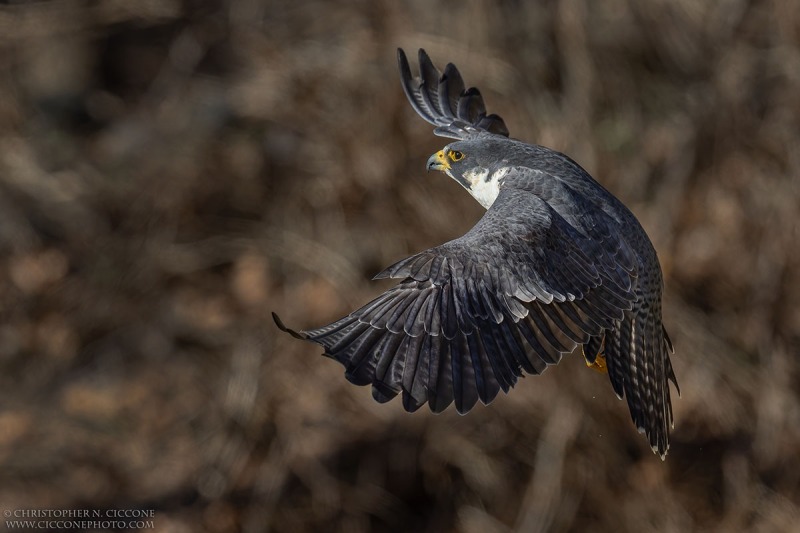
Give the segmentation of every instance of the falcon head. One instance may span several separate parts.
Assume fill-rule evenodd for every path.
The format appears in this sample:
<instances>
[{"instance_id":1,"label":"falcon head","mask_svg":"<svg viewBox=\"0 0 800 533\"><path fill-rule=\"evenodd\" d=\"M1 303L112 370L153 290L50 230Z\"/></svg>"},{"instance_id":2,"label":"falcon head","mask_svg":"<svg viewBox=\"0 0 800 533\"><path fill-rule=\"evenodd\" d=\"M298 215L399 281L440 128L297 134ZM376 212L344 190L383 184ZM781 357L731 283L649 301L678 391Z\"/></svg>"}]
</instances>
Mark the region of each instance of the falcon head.
<instances>
[{"instance_id":1,"label":"falcon head","mask_svg":"<svg viewBox=\"0 0 800 533\"><path fill-rule=\"evenodd\" d=\"M451 143L431 156L427 162L427 170L437 170L443 172L463 186L484 208L488 209L493 203L498 195L503 179L510 170L506 162L499 157L495 150L487 150L486 142L477 142L473 139Z\"/></svg>"}]
</instances>

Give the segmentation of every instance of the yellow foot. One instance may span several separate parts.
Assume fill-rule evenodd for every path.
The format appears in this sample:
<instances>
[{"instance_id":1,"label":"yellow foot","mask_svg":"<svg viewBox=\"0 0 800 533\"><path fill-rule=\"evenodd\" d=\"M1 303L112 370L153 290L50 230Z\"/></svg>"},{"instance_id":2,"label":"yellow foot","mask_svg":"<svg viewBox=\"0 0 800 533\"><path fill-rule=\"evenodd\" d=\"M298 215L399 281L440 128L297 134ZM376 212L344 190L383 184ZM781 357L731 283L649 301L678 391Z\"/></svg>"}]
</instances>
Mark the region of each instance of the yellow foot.
<instances>
[{"instance_id":1,"label":"yellow foot","mask_svg":"<svg viewBox=\"0 0 800 533\"><path fill-rule=\"evenodd\" d=\"M607 374L607 368L605 356L602 354L598 354L596 357L594 362L590 362L586 359L586 366L600 373Z\"/></svg>"},{"instance_id":2,"label":"yellow foot","mask_svg":"<svg viewBox=\"0 0 800 533\"><path fill-rule=\"evenodd\" d=\"M584 358L588 367L605 374L607 373L607 368L606 359L604 353L604 345L605 337L604 335L599 339L600 343L599 347L596 345L597 337L592 338L589 343L588 343L582 347ZM591 354L595 356L590 359L587 355L587 348L589 349Z\"/></svg>"}]
</instances>

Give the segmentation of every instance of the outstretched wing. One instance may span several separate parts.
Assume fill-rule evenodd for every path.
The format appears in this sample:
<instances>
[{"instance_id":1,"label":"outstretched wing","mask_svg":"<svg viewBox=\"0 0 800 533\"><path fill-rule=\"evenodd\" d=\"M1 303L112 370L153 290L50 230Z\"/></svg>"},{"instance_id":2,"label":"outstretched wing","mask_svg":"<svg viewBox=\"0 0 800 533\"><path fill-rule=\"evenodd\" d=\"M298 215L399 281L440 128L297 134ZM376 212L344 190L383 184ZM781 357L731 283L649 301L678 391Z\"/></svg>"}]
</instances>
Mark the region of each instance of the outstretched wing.
<instances>
[{"instance_id":1,"label":"outstretched wing","mask_svg":"<svg viewBox=\"0 0 800 533\"><path fill-rule=\"evenodd\" d=\"M419 49L420 77L412 77L409 63L403 50L398 48L398 60L403 88L414 110L426 121L436 126L434 133L440 136L463 140L482 132L489 132L508 137L509 133L503 120L495 114L487 115L483 99L478 89L473 87L466 89L464 82L457 68L451 62L446 66L443 74L436 68L424 50Z\"/></svg>"},{"instance_id":2,"label":"outstretched wing","mask_svg":"<svg viewBox=\"0 0 800 533\"><path fill-rule=\"evenodd\" d=\"M524 372L538 374L593 336L613 328L636 301L632 282L637 274L634 260L625 253L616 254L614 268L608 269L609 255L602 242L576 230L543 200L529 192L505 188L477 225L464 236L401 261L375 277L402 278L401 282L362 308L328 326L298 333L292 332L276 319L280 328L324 346L326 355L345 365L347 379L358 385L372 384L374 399L383 403L402 393L404 409L412 412L427 402L433 412L440 412L454 402L459 413L468 412L479 400L486 405L502 390L507 392Z\"/></svg>"}]
</instances>

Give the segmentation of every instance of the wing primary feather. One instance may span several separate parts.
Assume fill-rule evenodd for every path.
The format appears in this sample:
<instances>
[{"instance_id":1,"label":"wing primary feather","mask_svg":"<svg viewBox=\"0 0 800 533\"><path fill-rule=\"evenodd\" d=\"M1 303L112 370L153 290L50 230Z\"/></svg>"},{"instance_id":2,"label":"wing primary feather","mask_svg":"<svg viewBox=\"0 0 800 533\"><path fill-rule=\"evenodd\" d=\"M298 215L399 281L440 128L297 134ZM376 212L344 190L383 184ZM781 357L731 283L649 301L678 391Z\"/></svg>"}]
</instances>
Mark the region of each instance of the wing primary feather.
<instances>
[{"instance_id":1,"label":"wing primary feather","mask_svg":"<svg viewBox=\"0 0 800 533\"><path fill-rule=\"evenodd\" d=\"M516 378L507 363L505 357L495 336L493 330L497 326L494 324L484 323L479 331L480 337L492 368L494 375L503 391L506 392L515 384Z\"/></svg>"},{"instance_id":2,"label":"wing primary feather","mask_svg":"<svg viewBox=\"0 0 800 533\"><path fill-rule=\"evenodd\" d=\"M536 327L536 331L540 332L540 337L546 341L554 350L561 353L565 353L571 351L568 345L563 344L551 328L549 319L545 315L542 309L543 305L529 306L529 315L533 321Z\"/></svg>"},{"instance_id":3,"label":"wing primary feather","mask_svg":"<svg viewBox=\"0 0 800 533\"><path fill-rule=\"evenodd\" d=\"M442 111L438 107L438 84L440 76L438 69L435 67L425 51L420 49L418 55L420 70L421 84L419 94L424 104L429 111L429 115L433 117L436 124L440 123L436 118L442 116Z\"/></svg>"},{"instance_id":4,"label":"wing primary feather","mask_svg":"<svg viewBox=\"0 0 800 533\"><path fill-rule=\"evenodd\" d=\"M464 353L469 357L469 364L472 368L472 372L475 382L475 389L481 402L485 405L489 396L488 387L488 382L484 367L484 362L486 359L486 352L483 348L483 346L479 341L479 334L474 330L463 336L466 343L466 350Z\"/></svg>"},{"instance_id":5,"label":"wing primary feather","mask_svg":"<svg viewBox=\"0 0 800 533\"><path fill-rule=\"evenodd\" d=\"M470 348L466 339L467 335L462 332L460 332L450 343L450 357L452 362L454 398L456 405L457 413L464 414L471 410L477 402L479 398L477 383L477 373L470 357Z\"/></svg>"},{"instance_id":6,"label":"wing primary feather","mask_svg":"<svg viewBox=\"0 0 800 533\"><path fill-rule=\"evenodd\" d=\"M278 315L274 312L272 312L272 316L275 323L280 330L285 332L297 339L303 340L307 340L307 337L302 334L291 329L285 326L283 322Z\"/></svg>"},{"instance_id":7,"label":"wing primary feather","mask_svg":"<svg viewBox=\"0 0 800 533\"><path fill-rule=\"evenodd\" d=\"M424 402L424 387L421 391L421 394L414 395L415 390L414 386L417 381L417 376L418 372L425 371L427 363L424 356L421 351L425 342L428 340L428 336L424 335L413 337L406 337L407 344L401 345L401 349L405 348L406 358L403 366L401 379L403 392L403 405L406 411L413 412L417 410ZM421 396L423 401L419 400Z\"/></svg>"},{"instance_id":8,"label":"wing primary feather","mask_svg":"<svg viewBox=\"0 0 800 533\"><path fill-rule=\"evenodd\" d=\"M480 91L476 87L471 87L465 91L459 103L458 112L458 117L467 122L474 124L478 121L480 117L485 116L485 109Z\"/></svg>"},{"instance_id":9,"label":"wing primary feather","mask_svg":"<svg viewBox=\"0 0 800 533\"><path fill-rule=\"evenodd\" d=\"M321 339L331 337L336 337L340 335L343 330L350 326L353 322L357 322L358 319L354 312L339 320L325 326L311 330L308 330L299 332L305 339L317 342Z\"/></svg>"},{"instance_id":10,"label":"wing primary feather","mask_svg":"<svg viewBox=\"0 0 800 533\"><path fill-rule=\"evenodd\" d=\"M355 342L363 335L373 329L370 325L362 322L354 321L348 327L341 330L338 335L321 337L312 340L324 346L329 353L336 353L347 352L350 346Z\"/></svg>"},{"instance_id":11,"label":"wing primary feather","mask_svg":"<svg viewBox=\"0 0 800 533\"><path fill-rule=\"evenodd\" d=\"M390 373L390 369L396 364L404 365L406 352L400 352L398 349L405 337L401 335L389 333L385 333L380 344L376 347L374 359L375 363L371 373L374 378L381 382L386 382L386 378Z\"/></svg>"},{"instance_id":12,"label":"wing primary feather","mask_svg":"<svg viewBox=\"0 0 800 533\"><path fill-rule=\"evenodd\" d=\"M517 378L523 375L518 362L518 354L516 353L516 347L513 342L507 339L508 331L506 320L494 327L493 337L501 357L500 361L504 368L505 372L509 377L511 387L516 382Z\"/></svg>"},{"instance_id":13,"label":"wing primary feather","mask_svg":"<svg viewBox=\"0 0 800 533\"><path fill-rule=\"evenodd\" d=\"M485 379L485 397L481 396L481 401L487 405L492 402L502 388L493 362L491 356L488 352L483 338L477 330L469 337L474 340L477 348L481 363L482 373Z\"/></svg>"},{"instance_id":14,"label":"wing primary feather","mask_svg":"<svg viewBox=\"0 0 800 533\"><path fill-rule=\"evenodd\" d=\"M545 313L550 322L569 340L565 341L577 344L581 344L587 340L587 335L577 327L564 315L559 312L563 306L563 304L557 305L545 305L540 307ZM561 342L568 347L570 345Z\"/></svg>"},{"instance_id":15,"label":"wing primary feather","mask_svg":"<svg viewBox=\"0 0 800 533\"><path fill-rule=\"evenodd\" d=\"M593 319L593 318L578 307L573 300L573 302L565 302L559 306L559 311L563 313L568 319L585 333L592 335L596 334L605 327ZM610 327L605 329L610 329L611 324L606 324Z\"/></svg>"},{"instance_id":16,"label":"wing primary feather","mask_svg":"<svg viewBox=\"0 0 800 533\"><path fill-rule=\"evenodd\" d=\"M463 371L464 363L461 358L458 342L460 334L449 341L449 352L446 356L450 361L450 367L451 373L450 378L452 385L453 396L457 411L460 415L464 413L463 408Z\"/></svg>"},{"instance_id":17,"label":"wing primary feather","mask_svg":"<svg viewBox=\"0 0 800 533\"><path fill-rule=\"evenodd\" d=\"M358 385L366 385L372 382L372 376L363 376L356 371L366 361L374 358L373 353L373 349L383 336L384 332L374 328L369 327L360 337L341 351L334 352L328 351L328 355L343 364L346 370L345 375L349 382Z\"/></svg>"},{"instance_id":18,"label":"wing primary feather","mask_svg":"<svg viewBox=\"0 0 800 533\"><path fill-rule=\"evenodd\" d=\"M548 364L557 364L561 358L561 353L551 347L545 347L539 340L539 334L537 330L533 319L529 317L518 322L520 331L536 357L536 359L529 358L530 367L534 369L533 374L541 374L546 368Z\"/></svg>"},{"instance_id":19,"label":"wing primary feather","mask_svg":"<svg viewBox=\"0 0 800 533\"><path fill-rule=\"evenodd\" d=\"M431 377L431 370L434 365L431 360L438 362L440 337L428 335L424 335L419 354L417 366L410 389L410 394L416 403L423 404L427 402L428 396L428 390L430 386L435 387L435 376Z\"/></svg>"},{"instance_id":20,"label":"wing primary feather","mask_svg":"<svg viewBox=\"0 0 800 533\"><path fill-rule=\"evenodd\" d=\"M448 63L445 68L444 73L440 81L439 90L440 105L445 115L451 118L456 118L453 106L454 102L457 105L459 99L465 88L463 80L457 68L452 63Z\"/></svg>"},{"instance_id":21,"label":"wing primary feather","mask_svg":"<svg viewBox=\"0 0 800 533\"><path fill-rule=\"evenodd\" d=\"M398 388L393 388L387 383L379 381L375 381L372 385L372 395L374 400L379 403L387 403L396 397L402 390Z\"/></svg>"},{"instance_id":22,"label":"wing primary feather","mask_svg":"<svg viewBox=\"0 0 800 533\"><path fill-rule=\"evenodd\" d=\"M373 368L369 366L358 370L372 376L372 393L375 400L381 403L385 403L397 396L401 389L400 383L392 369L401 367L405 364L406 351L398 349L404 341L404 336L393 334L385 334L381 343L376 350L375 364Z\"/></svg>"},{"instance_id":23,"label":"wing primary feather","mask_svg":"<svg viewBox=\"0 0 800 533\"><path fill-rule=\"evenodd\" d=\"M424 107L424 100L422 100L421 92L419 86L415 87L416 83L411 73L411 69L406 56L402 49L398 49L398 62L401 75L401 83L407 98L418 115L431 124L436 125L435 117Z\"/></svg>"},{"instance_id":24,"label":"wing primary feather","mask_svg":"<svg viewBox=\"0 0 800 533\"><path fill-rule=\"evenodd\" d=\"M443 412L453 401L452 360L449 353L449 349L450 339L439 336L439 350L436 358L431 357L430 361L432 369L435 367L436 372L435 377L432 371L429 381L429 387L427 391L428 401L431 411L437 414Z\"/></svg>"},{"instance_id":25,"label":"wing primary feather","mask_svg":"<svg viewBox=\"0 0 800 533\"><path fill-rule=\"evenodd\" d=\"M373 330L378 332L377 337L373 332L369 336L370 339L376 339L371 348L369 343L364 344L364 348L359 348L363 355L356 360L352 359L349 367L346 372L352 377L351 382L360 385L366 385L374 382L378 374L378 365L382 366L381 373L387 369L391 363L398 346L402 338L396 335L393 335L385 330Z\"/></svg>"},{"instance_id":26,"label":"wing primary feather","mask_svg":"<svg viewBox=\"0 0 800 533\"><path fill-rule=\"evenodd\" d=\"M491 127L493 122L493 118L484 114L479 116L479 117L476 121L476 126L480 129L489 130Z\"/></svg>"},{"instance_id":27,"label":"wing primary feather","mask_svg":"<svg viewBox=\"0 0 800 533\"><path fill-rule=\"evenodd\" d=\"M306 339L317 343L323 346L328 347L336 343L345 336L349 335L352 331L356 324L360 324L357 318L351 314L332 324L318 329L301 332Z\"/></svg>"},{"instance_id":28,"label":"wing primary feather","mask_svg":"<svg viewBox=\"0 0 800 533\"><path fill-rule=\"evenodd\" d=\"M532 373L536 373L527 356L524 344L517 331L516 324L507 317L499 326L501 333L501 338L507 349L507 355L506 360L514 365L509 365L514 375L518 376L522 376L522 368Z\"/></svg>"}]
</instances>

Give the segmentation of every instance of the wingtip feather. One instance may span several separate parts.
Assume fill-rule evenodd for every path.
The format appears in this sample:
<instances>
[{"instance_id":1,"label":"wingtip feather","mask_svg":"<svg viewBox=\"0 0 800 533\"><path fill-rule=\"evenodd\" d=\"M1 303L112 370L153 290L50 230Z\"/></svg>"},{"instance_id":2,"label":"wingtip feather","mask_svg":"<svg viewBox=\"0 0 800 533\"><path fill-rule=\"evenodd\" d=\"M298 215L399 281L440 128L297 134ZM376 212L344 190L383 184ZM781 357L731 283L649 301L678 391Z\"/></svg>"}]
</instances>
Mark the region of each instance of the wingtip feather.
<instances>
[{"instance_id":1,"label":"wingtip feather","mask_svg":"<svg viewBox=\"0 0 800 533\"><path fill-rule=\"evenodd\" d=\"M276 313L272 312L272 316L275 323L280 330L289 334L298 339L303 340L308 340L307 337L300 333L287 327Z\"/></svg>"}]
</instances>

